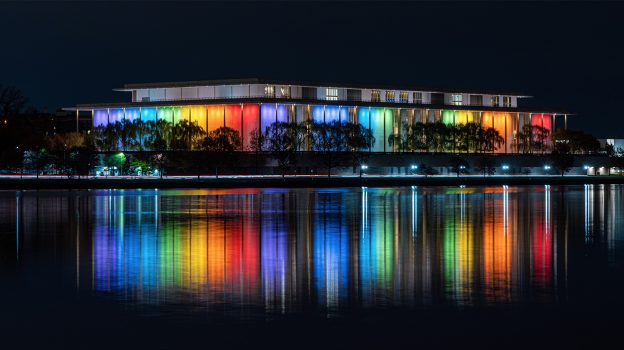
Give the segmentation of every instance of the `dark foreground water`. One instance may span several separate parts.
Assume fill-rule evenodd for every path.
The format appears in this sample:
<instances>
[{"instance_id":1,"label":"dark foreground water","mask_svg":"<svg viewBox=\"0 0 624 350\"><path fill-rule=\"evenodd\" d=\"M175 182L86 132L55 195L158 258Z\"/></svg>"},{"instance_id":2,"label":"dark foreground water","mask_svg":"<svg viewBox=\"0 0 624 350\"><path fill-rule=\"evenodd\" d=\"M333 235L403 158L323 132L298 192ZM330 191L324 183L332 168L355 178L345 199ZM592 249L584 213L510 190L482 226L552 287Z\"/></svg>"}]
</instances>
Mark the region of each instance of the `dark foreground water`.
<instances>
[{"instance_id":1,"label":"dark foreground water","mask_svg":"<svg viewBox=\"0 0 624 350\"><path fill-rule=\"evenodd\" d=\"M612 340L620 341L624 318L624 187L615 184L559 187L539 187L284 189L184 190L0 191L0 333L3 344L64 348L220 348L224 347L265 348L383 348L397 346L419 347L540 348L605 346Z\"/></svg>"}]
</instances>

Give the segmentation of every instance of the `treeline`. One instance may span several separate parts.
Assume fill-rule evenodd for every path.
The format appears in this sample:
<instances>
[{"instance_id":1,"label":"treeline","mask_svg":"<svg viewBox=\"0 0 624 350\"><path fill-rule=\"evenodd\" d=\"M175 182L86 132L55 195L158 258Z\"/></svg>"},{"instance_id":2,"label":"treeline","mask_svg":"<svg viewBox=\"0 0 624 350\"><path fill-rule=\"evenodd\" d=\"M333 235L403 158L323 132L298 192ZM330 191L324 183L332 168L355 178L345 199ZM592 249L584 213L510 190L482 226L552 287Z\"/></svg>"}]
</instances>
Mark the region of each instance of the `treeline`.
<instances>
[{"instance_id":1,"label":"treeline","mask_svg":"<svg viewBox=\"0 0 624 350\"><path fill-rule=\"evenodd\" d=\"M390 145L404 152L412 152L489 153L494 152L505 145L505 139L498 130L492 127L484 127L477 123L471 123L453 125L440 122L432 123L419 123L402 125L401 133L389 135L388 141ZM540 126L526 125L511 140L512 146L516 152L527 154L548 152L550 131Z\"/></svg>"}]
</instances>

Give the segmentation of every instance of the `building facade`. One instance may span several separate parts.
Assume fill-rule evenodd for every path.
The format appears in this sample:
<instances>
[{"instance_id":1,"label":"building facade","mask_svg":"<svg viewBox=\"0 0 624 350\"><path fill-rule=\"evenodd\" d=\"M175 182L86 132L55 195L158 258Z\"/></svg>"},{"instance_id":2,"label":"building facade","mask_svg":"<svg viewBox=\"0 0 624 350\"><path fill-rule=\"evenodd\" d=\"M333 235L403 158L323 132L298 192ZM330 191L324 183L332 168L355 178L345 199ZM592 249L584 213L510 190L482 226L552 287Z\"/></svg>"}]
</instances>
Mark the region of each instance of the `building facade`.
<instances>
[{"instance_id":1,"label":"building facade","mask_svg":"<svg viewBox=\"0 0 624 350\"><path fill-rule=\"evenodd\" d=\"M504 139L504 145L497 149L496 153L517 153L516 136L525 125L543 126L551 136L558 119L567 124L567 114L523 109L518 106L519 100L529 96L507 93L428 89L424 88L370 87L267 81L256 79L241 79L167 83L127 84L122 88L115 90L131 93L131 101L120 103L80 105L67 110L91 113L94 128L126 120L154 121L162 119L175 124L185 120L196 123L208 132L223 126L233 128L239 132L243 141L243 149L248 149L250 142L250 131L263 130L274 122L331 122L335 121L356 123L370 129L376 141L369 151L374 152L400 152L399 146L388 141L389 136L400 134L405 125L421 122L428 123L442 122L448 125L474 122L486 128L494 127Z\"/></svg>"}]
</instances>

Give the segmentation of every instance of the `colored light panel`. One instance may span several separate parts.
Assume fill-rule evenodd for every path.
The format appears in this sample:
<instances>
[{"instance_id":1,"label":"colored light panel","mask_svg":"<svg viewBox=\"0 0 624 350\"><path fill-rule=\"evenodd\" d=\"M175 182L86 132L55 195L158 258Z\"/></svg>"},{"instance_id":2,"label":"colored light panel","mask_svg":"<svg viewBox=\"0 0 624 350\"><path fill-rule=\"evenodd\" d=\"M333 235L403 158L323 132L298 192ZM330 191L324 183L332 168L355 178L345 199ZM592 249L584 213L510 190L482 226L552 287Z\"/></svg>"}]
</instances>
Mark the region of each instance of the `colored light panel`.
<instances>
[{"instance_id":1,"label":"colored light panel","mask_svg":"<svg viewBox=\"0 0 624 350\"><path fill-rule=\"evenodd\" d=\"M313 122L318 123L324 123L325 121L325 117L324 106L320 106L316 105L315 106L311 106L311 113Z\"/></svg>"},{"instance_id":2,"label":"colored light panel","mask_svg":"<svg viewBox=\"0 0 624 350\"><path fill-rule=\"evenodd\" d=\"M192 106L190 108L191 122L196 123L205 131L207 127L206 106Z\"/></svg>"},{"instance_id":3,"label":"colored light panel","mask_svg":"<svg viewBox=\"0 0 624 350\"><path fill-rule=\"evenodd\" d=\"M93 113L93 124L95 127L100 126L104 126L108 125L108 110L106 109L95 109Z\"/></svg>"},{"instance_id":4,"label":"colored light panel","mask_svg":"<svg viewBox=\"0 0 624 350\"><path fill-rule=\"evenodd\" d=\"M373 147L372 152L384 152L384 149L387 142L384 131L384 108L370 108L370 117L371 123L370 125L372 133L376 141Z\"/></svg>"},{"instance_id":5,"label":"colored light panel","mask_svg":"<svg viewBox=\"0 0 624 350\"><path fill-rule=\"evenodd\" d=\"M173 121L173 108L171 107L159 107L157 108L158 118L159 120L163 120L167 122L172 123Z\"/></svg>"},{"instance_id":6,"label":"colored light panel","mask_svg":"<svg viewBox=\"0 0 624 350\"><path fill-rule=\"evenodd\" d=\"M174 124L178 124L181 120L188 120L188 112L186 115L183 111L183 107L174 107L172 108L173 118L173 122Z\"/></svg>"},{"instance_id":7,"label":"colored light panel","mask_svg":"<svg viewBox=\"0 0 624 350\"><path fill-rule=\"evenodd\" d=\"M468 123L472 123L475 121L474 114L473 112L469 111L455 111L455 120L456 124L462 124L464 125Z\"/></svg>"},{"instance_id":8,"label":"colored light panel","mask_svg":"<svg viewBox=\"0 0 624 350\"><path fill-rule=\"evenodd\" d=\"M225 126L233 129L239 132L239 136L243 134L242 126L243 112L242 105L225 105Z\"/></svg>"},{"instance_id":9,"label":"colored light panel","mask_svg":"<svg viewBox=\"0 0 624 350\"><path fill-rule=\"evenodd\" d=\"M547 129L552 135L552 119L553 121L552 115L548 114L532 114L531 117L531 124L535 126L539 126L544 128Z\"/></svg>"},{"instance_id":10,"label":"colored light panel","mask_svg":"<svg viewBox=\"0 0 624 350\"><path fill-rule=\"evenodd\" d=\"M207 118L208 122L206 131L212 131L219 128L224 126L224 105L207 105Z\"/></svg>"},{"instance_id":11,"label":"colored light panel","mask_svg":"<svg viewBox=\"0 0 624 350\"><path fill-rule=\"evenodd\" d=\"M389 136L395 133L394 124L394 119L395 109L384 109L384 129L385 127L384 136L384 145L385 143L384 151L389 152L393 151L393 147L390 144L389 140Z\"/></svg>"},{"instance_id":12,"label":"colored light panel","mask_svg":"<svg viewBox=\"0 0 624 350\"><path fill-rule=\"evenodd\" d=\"M156 121L157 113L157 109L153 107L143 107L145 108L141 108L141 120L144 122L154 122Z\"/></svg>"},{"instance_id":13,"label":"colored light panel","mask_svg":"<svg viewBox=\"0 0 624 350\"><path fill-rule=\"evenodd\" d=\"M138 108L125 108L125 120L128 121L134 121L139 119L140 117L140 109Z\"/></svg>"},{"instance_id":14,"label":"colored light panel","mask_svg":"<svg viewBox=\"0 0 624 350\"><path fill-rule=\"evenodd\" d=\"M250 145L250 132L254 130L259 129L260 125L259 124L260 119L259 114L259 104L243 104L243 123L242 132L243 144L245 149L249 149Z\"/></svg>"},{"instance_id":15,"label":"colored light panel","mask_svg":"<svg viewBox=\"0 0 624 350\"><path fill-rule=\"evenodd\" d=\"M447 125L454 125L455 123L455 115L454 111L450 110L443 110L442 113L442 122Z\"/></svg>"},{"instance_id":16,"label":"colored light panel","mask_svg":"<svg viewBox=\"0 0 624 350\"><path fill-rule=\"evenodd\" d=\"M113 124L123 122L124 118L124 110L121 108L111 108L109 111L109 123Z\"/></svg>"}]
</instances>

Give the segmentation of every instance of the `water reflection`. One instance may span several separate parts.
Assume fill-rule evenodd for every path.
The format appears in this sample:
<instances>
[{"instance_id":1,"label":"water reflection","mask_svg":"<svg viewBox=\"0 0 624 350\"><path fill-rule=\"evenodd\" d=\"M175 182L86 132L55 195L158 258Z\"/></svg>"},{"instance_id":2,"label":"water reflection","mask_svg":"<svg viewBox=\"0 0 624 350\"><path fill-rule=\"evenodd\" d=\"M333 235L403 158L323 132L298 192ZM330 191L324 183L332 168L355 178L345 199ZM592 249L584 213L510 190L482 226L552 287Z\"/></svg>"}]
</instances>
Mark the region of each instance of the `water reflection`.
<instances>
[{"instance_id":1,"label":"water reflection","mask_svg":"<svg viewBox=\"0 0 624 350\"><path fill-rule=\"evenodd\" d=\"M270 313L285 313L317 309L333 314L355 308L402 306L423 307L438 305L464 306L557 301L565 297L571 249L602 242L607 244L612 262L617 258L616 243L622 239L623 187L604 185L552 188L548 186L525 188L497 187L473 188L327 189L276 190L272 189L132 191L111 190L53 193L4 193L0 201L2 232L13 231L15 258L47 256L51 248L40 243L55 236L53 247L75 247L75 277L77 285L128 302L155 304L189 304L211 310L255 309Z\"/></svg>"}]
</instances>

